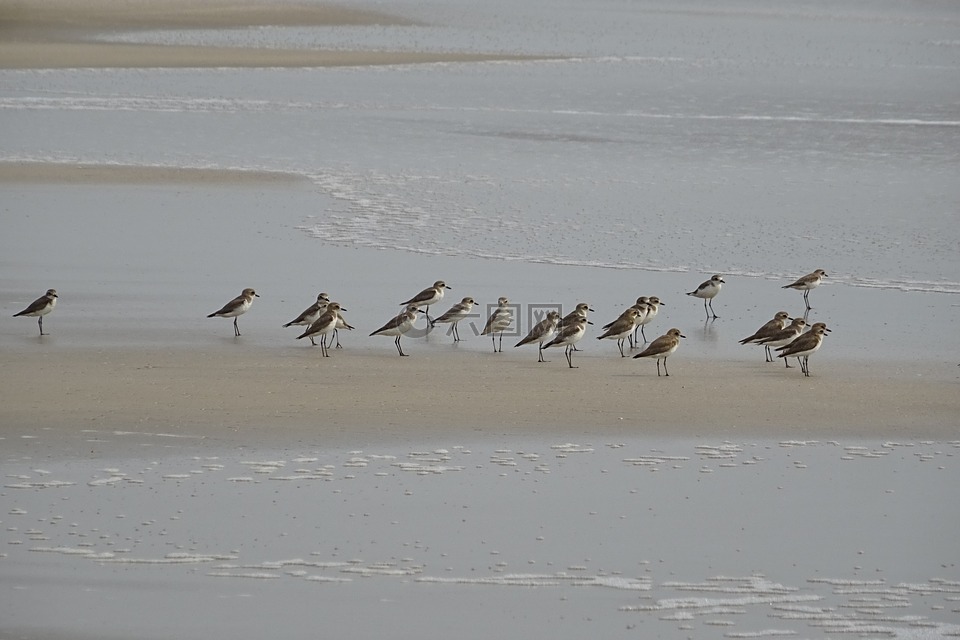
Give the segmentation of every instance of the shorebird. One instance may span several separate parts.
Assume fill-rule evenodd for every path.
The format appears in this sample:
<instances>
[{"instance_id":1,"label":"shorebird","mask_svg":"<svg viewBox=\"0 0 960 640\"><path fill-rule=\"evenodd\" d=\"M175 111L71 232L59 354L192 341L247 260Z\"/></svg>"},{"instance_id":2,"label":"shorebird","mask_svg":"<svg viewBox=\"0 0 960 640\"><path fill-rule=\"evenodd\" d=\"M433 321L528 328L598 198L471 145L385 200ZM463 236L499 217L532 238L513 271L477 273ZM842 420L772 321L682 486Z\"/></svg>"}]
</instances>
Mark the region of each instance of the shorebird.
<instances>
[{"instance_id":1,"label":"shorebird","mask_svg":"<svg viewBox=\"0 0 960 640\"><path fill-rule=\"evenodd\" d=\"M572 353L574 350L575 344L581 340L585 333L587 321L585 316L575 316L561 329L556 337L542 347L549 348L555 346L566 346L565 354L569 368L579 368L572 365Z\"/></svg>"},{"instance_id":2,"label":"shorebird","mask_svg":"<svg viewBox=\"0 0 960 640\"><path fill-rule=\"evenodd\" d=\"M550 340L556 335L558 323L560 319L560 313L554 310L552 310L547 313L545 318L535 325L525 337L513 347L517 347L537 342L539 355L538 362L546 362L543 357L543 349L544 343Z\"/></svg>"},{"instance_id":3,"label":"shorebird","mask_svg":"<svg viewBox=\"0 0 960 640\"><path fill-rule=\"evenodd\" d=\"M635 309L639 312L634 322L634 326L632 335L628 337L628 342L631 349L633 349L637 340L637 333L640 329L644 317L647 313L649 309L647 296L640 296L637 299L635 304L630 307ZM610 328L613 323L611 323L603 327L605 330ZM624 311L624 315L629 309Z\"/></svg>"},{"instance_id":4,"label":"shorebird","mask_svg":"<svg viewBox=\"0 0 960 640\"><path fill-rule=\"evenodd\" d=\"M500 337L499 352L502 352L502 343L503 331L509 327L513 320L512 312L509 306L509 300L505 297L498 298L498 306L490 315L481 335L491 335L494 352L498 352L498 348L495 334L499 331Z\"/></svg>"},{"instance_id":5,"label":"shorebird","mask_svg":"<svg viewBox=\"0 0 960 640\"><path fill-rule=\"evenodd\" d=\"M327 346L329 347L329 343L335 340L336 342L335 348L339 349L342 348L338 335L340 329L353 330L356 328L347 323L340 311L346 310L341 308L337 313L337 322L332 334L331 335Z\"/></svg>"},{"instance_id":6,"label":"shorebird","mask_svg":"<svg viewBox=\"0 0 960 640\"><path fill-rule=\"evenodd\" d=\"M326 307L329 302L329 294L322 292L317 295L317 301L305 310L293 320L283 325L286 328L294 325L303 326L309 326L317 320ZM312 336L309 336L312 344L315 346L316 344Z\"/></svg>"},{"instance_id":7,"label":"shorebird","mask_svg":"<svg viewBox=\"0 0 960 640\"><path fill-rule=\"evenodd\" d=\"M607 339L616 339L622 357L626 357L624 353L623 346L624 341L631 335L637 318L640 312L637 308L631 307L624 312L618 319L608 325L605 333L597 337L598 340Z\"/></svg>"},{"instance_id":8,"label":"shorebird","mask_svg":"<svg viewBox=\"0 0 960 640\"><path fill-rule=\"evenodd\" d=\"M237 322L239 316L245 313L251 307L254 297L260 297L253 288L245 288L240 295L229 302L219 310L208 315L207 318L218 317L226 318L233 317L234 321L235 337L241 336Z\"/></svg>"},{"instance_id":9,"label":"shorebird","mask_svg":"<svg viewBox=\"0 0 960 640\"><path fill-rule=\"evenodd\" d=\"M809 304L808 296L811 290L819 286L822 282L823 278L828 277L824 270L819 269L798 279L793 283L783 286L784 289L788 289L802 290L807 310L812 308Z\"/></svg>"},{"instance_id":10,"label":"shorebird","mask_svg":"<svg viewBox=\"0 0 960 640\"><path fill-rule=\"evenodd\" d=\"M647 342L644 330L645 325L650 323L658 315L659 307L665 304L657 296L647 297L646 304L646 311L642 316L638 317L638 326L645 345ZM634 345L638 346L635 328L634 335Z\"/></svg>"},{"instance_id":11,"label":"shorebird","mask_svg":"<svg viewBox=\"0 0 960 640\"><path fill-rule=\"evenodd\" d=\"M326 342L326 335L335 331L339 317L339 312L344 309L336 302L331 302L327 304L326 308L318 317L301 335L297 336L298 340L308 336L312 343L315 336L319 336L322 355L329 358L328 346Z\"/></svg>"},{"instance_id":12,"label":"shorebird","mask_svg":"<svg viewBox=\"0 0 960 640\"><path fill-rule=\"evenodd\" d=\"M797 357L801 362L801 369L806 377L810 377L809 366L809 356L818 350L821 346L824 335L829 330L821 323L815 323L810 331L805 333L789 344L778 348L779 353L777 357L784 358L785 362L788 357Z\"/></svg>"},{"instance_id":13,"label":"shorebird","mask_svg":"<svg viewBox=\"0 0 960 640\"><path fill-rule=\"evenodd\" d=\"M766 338L755 340L754 344L760 344L766 347L779 347L787 345L798 337L803 331L806 326L806 321L802 318L793 318L790 325ZM791 368L787 361L788 360L784 360L786 367Z\"/></svg>"},{"instance_id":14,"label":"shorebird","mask_svg":"<svg viewBox=\"0 0 960 640\"><path fill-rule=\"evenodd\" d=\"M37 317L40 335L50 335L43 332L42 321L44 316L52 312L56 306L58 298L57 290L53 289L48 289L44 295L34 301L23 310L13 315L13 317L18 317L22 316L31 317Z\"/></svg>"},{"instance_id":15,"label":"shorebird","mask_svg":"<svg viewBox=\"0 0 960 640\"><path fill-rule=\"evenodd\" d=\"M395 342L400 356L408 356L402 350L400 343L401 336L412 328L417 313L424 313L415 305L411 304L406 307L404 311L389 321L381 328L371 333L370 336L379 335L392 336L396 336Z\"/></svg>"},{"instance_id":16,"label":"shorebird","mask_svg":"<svg viewBox=\"0 0 960 640\"><path fill-rule=\"evenodd\" d=\"M725 282L720 275L713 275L710 279L700 284L696 290L687 293L686 295L692 296L703 299L706 316L709 320L712 314L713 319L718 318L712 307L712 299L719 294L722 286ZM709 311L707 310L709 302Z\"/></svg>"},{"instance_id":17,"label":"shorebird","mask_svg":"<svg viewBox=\"0 0 960 640\"><path fill-rule=\"evenodd\" d=\"M425 313L428 322L432 322L428 312L431 305L438 303L443 299L445 289L452 289L442 281L436 281L433 286L425 289L409 300L401 303L403 305L413 305L419 308L426 308L422 311Z\"/></svg>"},{"instance_id":18,"label":"shorebird","mask_svg":"<svg viewBox=\"0 0 960 640\"><path fill-rule=\"evenodd\" d=\"M562 331L567 325L581 318L587 319L587 312L595 312L587 303L582 302L577 304L573 311L562 317L558 323L558 331Z\"/></svg>"},{"instance_id":19,"label":"shorebird","mask_svg":"<svg viewBox=\"0 0 960 640\"><path fill-rule=\"evenodd\" d=\"M447 311L439 317L429 322L432 328L438 323L451 323L450 333L452 334L454 343L461 341L458 330L458 322L469 316L476 301L471 297L464 297L460 302L455 304Z\"/></svg>"},{"instance_id":20,"label":"shorebird","mask_svg":"<svg viewBox=\"0 0 960 640\"><path fill-rule=\"evenodd\" d=\"M658 377L660 377L660 362L663 361L663 365L665 376L669 376L666 363L666 359L677 349L680 339L685 337L678 328L672 328L664 335L657 338L645 349L640 353L633 356L635 358L657 358L657 363Z\"/></svg>"},{"instance_id":21,"label":"shorebird","mask_svg":"<svg viewBox=\"0 0 960 640\"><path fill-rule=\"evenodd\" d=\"M744 345L759 341L769 337L780 331L784 328L789 317L788 313L784 311L780 311L775 314L774 318L763 325L752 335L739 341L739 344ZM772 354L769 346L764 344L766 360L768 362L772 362Z\"/></svg>"},{"instance_id":22,"label":"shorebird","mask_svg":"<svg viewBox=\"0 0 960 640\"><path fill-rule=\"evenodd\" d=\"M570 312L559 320L557 328L558 333L562 333L567 326L581 318L585 320L587 324L594 324L587 319L587 312L595 312L589 305L588 303L578 303L572 312ZM579 351L579 349L574 345L572 351Z\"/></svg>"}]
</instances>

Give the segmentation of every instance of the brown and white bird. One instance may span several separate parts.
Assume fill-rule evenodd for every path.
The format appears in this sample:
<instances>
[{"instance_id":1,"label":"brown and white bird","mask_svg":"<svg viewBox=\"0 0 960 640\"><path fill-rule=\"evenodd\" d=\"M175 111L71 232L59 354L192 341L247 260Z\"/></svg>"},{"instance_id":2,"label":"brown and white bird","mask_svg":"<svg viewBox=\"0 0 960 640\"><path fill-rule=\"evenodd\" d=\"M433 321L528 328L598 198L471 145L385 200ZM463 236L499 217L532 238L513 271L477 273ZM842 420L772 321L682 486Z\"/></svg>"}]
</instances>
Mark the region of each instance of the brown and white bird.
<instances>
[{"instance_id":1,"label":"brown and white bird","mask_svg":"<svg viewBox=\"0 0 960 640\"><path fill-rule=\"evenodd\" d=\"M680 339L685 337L678 328L672 328L665 334L657 338L645 349L640 353L633 356L635 358L657 358L657 363L658 377L660 377L660 362L663 361L663 365L665 376L669 376L666 360L678 347Z\"/></svg>"},{"instance_id":2,"label":"brown and white bird","mask_svg":"<svg viewBox=\"0 0 960 640\"><path fill-rule=\"evenodd\" d=\"M233 317L234 321L235 337L241 336L237 322L238 317L248 311L252 304L254 297L260 297L253 288L245 288L240 295L229 302L219 310L208 315L207 318L218 317L226 318Z\"/></svg>"},{"instance_id":3,"label":"brown and white bird","mask_svg":"<svg viewBox=\"0 0 960 640\"><path fill-rule=\"evenodd\" d=\"M44 333L42 323L44 316L52 312L56 306L58 298L57 290L53 289L48 289L44 295L35 300L24 309L12 317L19 317L23 316L30 317L37 317L40 335L50 335Z\"/></svg>"},{"instance_id":4,"label":"brown and white bird","mask_svg":"<svg viewBox=\"0 0 960 640\"><path fill-rule=\"evenodd\" d=\"M566 327L582 318L586 321L586 324L593 324L591 321L587 320L587 312L595 312L588 303L582 303L577 304L573 311L562 317L559 321L557 327L558 334L562 333ZM572 351L579 351L574 344Z\"/></svg>"},{"instance_id":5,"label":"brown and white bird","mask_svg":"<svg viewBox=\"0 0 960 640\"><path fill-rule=\"evenodd\" d=\"M543 351L544 343L549 341L556 335L558 323L560 319L560 313L554 310L552 310L547 313L545 318L536 324L524 338L517 343L514 347L518 347L537 342L539 355L538 362L549 362L543 359Z\"/></svg>"},{"instance_id":6,"label":"brown and white bird","mask_svg":"<svg viewBox=\"0 0 960 640\"><path fill-rule=\"evenodd\" d=\"M808 297L811 290L819 286L822 282L823 278L828 277L826 273L822 268L817 270L798 279L792 283L784 286L781 288L800 290L804 292L803 295L807 310L811 309Z\"/></svg>"},{"instance_id":7,"label":"brown and white bird","mask_svg":"<svg viewBox=\"0 0 960 640\"><path fill-rule=\"evenodd\" d=\"M765 339L782 330L786 325L787 320L789 320L789 314L784 311L780 311L775 314L774 318L763 325L753 334L739 341L739 344L744 345L756 342ZM772 362L772 354L769 346L764 344L766 360L768 362Z\"/></svg>"},{"instance_id":8,"label":"brown and white bird","mask_svg":"<svg viewBox=\"0 0 960 640\"><path fill-rule=\"evenodd\" d=\"M542 348L549 348L555 346L564 346L566 359L570 368L579 368L572 365L572 354L576 343L582 339L585 333L588 321L584 315L579 315L571 318L565 326L559 330L558 335Z\"/></svg>"},{"instance_id":9,"label":"brown and white bird","mask_svg":"<svg viewBox=\"0 0 960 640\"><path fill-rule=\"evenodd\" d=\"M339 330L344 329L352 331L352 330L356 329L346 321L342 313L340 312L346 309L341 308L337 313L337 323L327 345L329 348L329 344L336 341L335 348L340 349L342 348L339 339Z\"/></svg>"},{"instance_id":10,"label":"brown and white bird","mask_svg":"<svg viewBox=\"0 0 960 640\"><path fill-rule=\"evenodd\" d=\"M471 314L475 301L472 297L464 297L460 302L453 305L450 309L440 316L430 322L431 328L440 323L447 323L451 324L450 333L452 334L454 343L461 341L458 330L458 323Z\"/></svg>"},{"instance_id":11,"label":"brown and white bird","mask_svg":"<svg viewBox=\"0 0 960 640\"><path fill-rule=\"evenodd\" d=\"M436 281L434 285L425 289L409 300L401 303L403 305L415 305L418 309L422 308L428 322L432 321L429 315L429 307L434 304L439 303L443 298L445 289L452 289L443 281Z\"/></svg>"},{"instance_id":12,"label":"brown and white bird","mask_svg":"<svg viewBox=\"0 0 960 640\"><path fill-rule=\"evenodd\" d=\"M490 315L484 328L481 332L481 335L490 335L493 342L493 349L495 353L498 352L498 348L496 339L496 335L499 331L500 337L499 352L502 352L502 341L503 333L512 323L513 317L508 298L501 296L498 300L498 306Z\"/></svg>"},{"instance_id":13,"label":"brown and white bird","mask_svg":"<svg viewBox=\"0 0 960 640\"><path fill-rule=\"evenodd\" d=\"M329 357L328 346L326 342L327 334L331 334L336 330L339 318L339 311L344 310L338 302L330 302L319 316L301 335L297 336L298 340L308 336L314 344L313 340L316 336L320 338L321 353L325 357Z\"/></svg>"},{"instance_id":14,"label":"brown and white bird","mask_svg":"<svg viewBox=\"0 0 960 640\"><path fill-rule=\"evenodd\" d=\"M607 329L602 335L597 337L598 340L607 339L616 339L622 358L627 356L624 354L623 345L626 339L631 336L638 316L641 312L635 307L631 307L624 312L616 321L607 325Z\"/></svg>"},{"instance_id":15,"label":"brown and white bird","mask_svg":"<svg viewBox=\"0 0 960 640\"><path fill-rule=\"evenodd\" d=\"M395 343L400 356L408 356L403 351L400 342L402 336L410 330L413 326L417 313L424 313L417 306L411 304L406 307L404 311L389 321L379 329L371 333L370 336L379 335L392 336L396 336Z\"/></svg>"},{"instance_id":16,"label":"brown and white bird","mask_svg":"<svg viewBox=\"0 0 960 640\"><path fill-rule=\"evenodd\" d=\"M644 329L645 325L651 323L658 315L660 306L665 305L659 298L655 296L647 297L646 304L646 311L642 316L638 316L638 324L641 336L646 344L646 339ZM635 329L634 334L634 346L639 346Z\"/></svg>"},{"instance_id":17,"label":"brown and white bird","mask_svg":"<svg viewBox=\"0 0 960 640\"><path fill-rule=\"evenodd\" d=\"M703 299L705 311L708 320L712 317L714 319L718 318L713 309L712 304L712 299L716 297L720 292L722 286L725 282L720 275L713 275L710 279L700 284L697 289L686 294L687 295ZM708 302L709 304L709 312L708 309Z\"/></svg>"},{"instance_id":18,"label":"brown and white bird","mask_svg":"<svg viewBox=\"0 0 960 640\"><path fill-rule=\"evenodd\" d=\"M789 344L778 348L779 353L777 357L782 358L786 361L787 357L797 357L801 364L801 369L806 377L810 377L809 364L809 356L816 352L820 348L825 334L829 329L822 323L815 323L810 331L804 333Z\"/></svg>"},{"instance_id":19,"label":"brown and white bird","mask_svg":"<svg viewBox=\"0 0 960 640\"><path fill-rule=\"evenodd\" d=\"M628 337L628 342L631 349L633 349L637 340L637 333L640 329L644 317L649 310L648 301L647 296L639 296L632 307L639 312L634 322L634 327L633 334ZM601 327L605 330L609 329L613 323ZM621 314L620 318L629 311L629 308Z\"/></svg>"},{"instance_id":20,"label":"brown and white bird","mask_svg":"<svg viewBox=\"0 0 960 640\"><path fill-rule=\"evenodd\" d=\"M801 317L793 318L790 325L766 338L756 340L754 344L760 344L766 347L781 347L787 345L798 337L803 331L806 326L806 321ZM784 360L786 368L791 368L787 360Z\"/></svg>"},{"instance_id":21,"label":"brown and white bird","mask_svg":"<svg viewBox=\"0 0 960 640\"><path fill-rule=\"evenodd\" d=\"M316 321L326 308L330 301L329 296L325 291L318 294L316 302L306 309L293 320L283 325L284 328L296 325L301 326L309 326ZM312 336L310 336L311 343L315 346L316 344Z\"/></svg>"}]
</instances>

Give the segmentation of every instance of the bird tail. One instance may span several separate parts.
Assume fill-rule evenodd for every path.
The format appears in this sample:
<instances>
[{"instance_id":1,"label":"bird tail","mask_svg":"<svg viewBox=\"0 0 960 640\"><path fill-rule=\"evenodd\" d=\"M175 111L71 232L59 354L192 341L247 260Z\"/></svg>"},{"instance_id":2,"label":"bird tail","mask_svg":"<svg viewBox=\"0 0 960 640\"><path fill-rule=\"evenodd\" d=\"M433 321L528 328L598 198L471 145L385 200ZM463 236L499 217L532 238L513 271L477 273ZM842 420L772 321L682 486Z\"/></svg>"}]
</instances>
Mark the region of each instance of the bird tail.
<instances>
[{"instance_id":1,"label":"bird tail","mask_svg":"<svg viewBox=\"0 0 960 640\"><path fill-rule=\"evenodd\" d=\"M211 318L216 316L217 315L217 311L206 316L207 318Z\"/></svg>"}]
</instances>

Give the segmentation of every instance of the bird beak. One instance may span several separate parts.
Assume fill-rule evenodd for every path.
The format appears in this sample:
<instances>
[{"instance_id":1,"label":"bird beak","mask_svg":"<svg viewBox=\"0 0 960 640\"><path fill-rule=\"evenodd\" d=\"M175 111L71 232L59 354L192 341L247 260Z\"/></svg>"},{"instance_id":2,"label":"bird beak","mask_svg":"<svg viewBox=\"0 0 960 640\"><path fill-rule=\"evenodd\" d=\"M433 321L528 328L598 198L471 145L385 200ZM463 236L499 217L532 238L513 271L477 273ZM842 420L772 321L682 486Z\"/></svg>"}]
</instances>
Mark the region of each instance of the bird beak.
<instances>
[{"instance_id":1,"label":"bird beak","mask_svg":"<svg viewBox=\"0 0 960 640\"><path fill-rule=\"evenodd\" d=\"M593 322L588 320L586 323L590 325L591 325L595 324Z\"/></svg>"},{"instance_id":2,"label":"bird beak","mask_svg":"<svg viewBox=\"0 0 960 640\"><path fill-rule=\"evenodd\" d=\"M680 338L684 338L685 340L686 336L682 334L681 334L679 336Z\"/></svg>"},{"instance_id":3,"label":"bird beak","mask_svg":"<svg viewBox=\"0 0 960 640\"><path fill-rule=\"evenodd\" d=\"M347 309L343 307L342 308L341 306L340 311L347 311Z\"/></svg>"}]
</instances>

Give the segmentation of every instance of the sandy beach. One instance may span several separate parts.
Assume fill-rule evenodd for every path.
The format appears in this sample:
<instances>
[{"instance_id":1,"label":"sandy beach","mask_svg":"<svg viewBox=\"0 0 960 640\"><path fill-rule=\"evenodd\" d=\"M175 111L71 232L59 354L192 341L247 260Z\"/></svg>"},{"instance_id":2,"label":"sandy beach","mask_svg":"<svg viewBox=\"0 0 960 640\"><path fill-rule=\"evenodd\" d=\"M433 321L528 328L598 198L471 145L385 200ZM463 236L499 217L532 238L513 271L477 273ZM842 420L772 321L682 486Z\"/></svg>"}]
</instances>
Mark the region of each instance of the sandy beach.
<instances>
[{"instance_id":1,"label":"sandy beach","mask_svg":"<svg viewBox=\"0 0 960 640\"><path fill-rule=\"evenodd\" d=\"M35 237L48 227L47 241L68 265L74 246L107 258L95 287L40 259L22 245L8 245L5 252L18 268L8 272L7 316L28 302L29 293L16 294L37 270L57 272L60 305L43 325L51 335L38 338L33 318L6 319L1 333L11 365L0 370L6 399L0 411L10 445L22 446L15 434L53 428L69 443L78 426L192 435L219 445L235 441L251 444L288 440L340 446L429 440L457 433L473 436L563 434L572 438L592 433L626 436L836 438L841 437L955 439L958 435L957 367L934 350L925 354L897 330L877 341L894 315L875 326L863 323L858 310L884 292L853 290L828 303L835 332L811 362L812 376L762 361L762 350L735 344L757 324L751 311L696 329L696 301L677 319L679 294L665 294L664 321L684 326L689 337L670 361L672 377L657 378L655 362L618 357L614 343L586 338L573 370L567 368L562 350L547 350L550 363L538 364L534 348L513 349L510 335L504 353L493 353L486 338L473 335L456 348L440 328L425 338L405 338L409 358L399 358L390 339L366 336L393 312L409 277L423 258L392 256L393 274L382 282L364 283L364 265L383 263L383 254L327 248L325 259L355 264L356 276L345 274L333 285L358 331L343 333L345 348L326 358L280 325L306 306L300 280L284 265L308 263L314 259L309 239L295 241L297 216L265 226L256 219L261 203L297 212L312 195L308 185L290 174L236 171L26 164L0 164L0 179L13 193L46 188L31 214L9 219L18 236ZM234 265L257 284L261 297L241 321L245 336L234 340L228 321L202 317L232 295L228 273L195 279L212 264ZM532 265L518 267L496 265L493 280L511 277L520 299L537 300L543 278L559 271L579 298L604 271ZM482 274L495 268L485 263L435 257L428 261L455 286L450 303L467 287L479 299L496 297ZM157 214L136 217L147 245L131 245L131 254L115 253L113 235L129 220L120 202L147 187ZM780 289L763 281L743 281L724 303L746 309L758 291ZM613 284L591 302L605 317L619 314L622 285ZM193 196L199 206L217 197L223 204L201 220L191 216ZM683 274L658 275L660 290L684 287ZM71 203L78 225L55 223L60 206ZM142 280L125 276L130 259L147 268ZM900 294L907 303L894 305L907 316L921 298ZM208 228L225 234L223 244L207 245ZM949 306L929 314L949 322ZM175 250L182 258L173 266L166 258ZM164 274L162 282L151 282L153 270Z\"/></svg>"},{"instance_id":2,"label":"sandy beach","mask_svg":"<svg viewBox=\"0 0 960 640\"><path fill-rule=\"evenodd\" d=\"M612 438L632 436L816 438L905 438L949 440L957 437L956 381L921 378L918 368L903 368L891 377L863 371L861 366L831 364L827 373L806 381L798 372L784 372L778 363L760 371L754 363L727 364L677 357L672 378L657 379L653 363L619 362L610 358L582 357L577 371L561 370L562 353L556 353L551 370L532 359L476 353L392 357L387 348L378 353L345 350L321 361L318 349L187 350L73 349L67 348L32 357L28 368L8 367L0 379L8 395L0 416L10 438L42 428L61 432L65 440L81 426L198 436L220 445L234 441L252 445L280 439L332 446L359 446L376 442L434 441L456 434L475 437L528 436L548 433L572 439L607 433Z\"/></svg>"},{"instance_id":3,"label":"sandy beach","mask_svg":"<svg viewBox=\"0 0 960 640\"><path fill-rule=\"evenodd\" d=\"M924 216L947 229L956 209L940 174L953 176L950 117L920 126L911 108L866 91L865 104L843 101L850 74L873 78L876 42L940 42L935 19L867 14L883 8L749 9L608 5L594 13L548 3L483 7L223 1L0 0L0 72L15 80L0 99L11 140L0 162L0 465L0 639L155 639L368 637L485 639L494 636L639 638L886 637L942 639L960 634L956 545L960 436L960 322L952 263L950 231L903 237L895 225L861 239L844 217L871 205L863 196L895 178L905 184L887 218ZM810 295L809 319L833 328L806 376L738 342L780 309L804 315L801 293L782 289L799 253L806 270L823 267L832 277ZM443 328L406 337L402 359L389 338L368 335L400 310L400 302L440 278L452 286L433 317L467 295L479 302L456 345ZM686 336L661 378L654 361L625 358L598 331L642 293L665 301L648 339L677 326ZM561 349L513 348L539 312L583 301L596 310L571 370ZM720 236L735 239L716 320L704 320L703 301L684 295L713 272L709 257L691 267L668 251L652 269L624 263L616 242L639 254L654 244L710 257ZM286 324L320 292L329 292L354 326L327 359ZM572 60L609 36L612 44L582 69L527 66L394 73L388 65L553 58L557 50ZM516 304L518 327L497 354L478 328L502 294ZM712 217L683 198L702 184L709 202L767 213L776 233L750 232L750 217ZM206 31L253 37L276 26L319 30L263 37L266 47L180 43L178 33ZM246 286L260 293L234 337L230 319L206 318ZM40 337L36 318L11 317L50 287L61 296ZM893 56L903 73L925 91L945 66ZM913 245L927 253L921 274L894 278L873 270L911 255ZM749 76L795 78L813 93L751 92ZM830 47L810 53L838 25L844 42L869 43L867 61ZM855 246L861 273L842 273L839 247ZM616 173L649 148L654 155L636 178ZM776 265L750 267L775 236ZM916 154L922 175L886 171ZM949 112L952 97L939 83L930 102ZM130 41L164 29L173 44ZM342 46L358 34L389 46ZM448 232L418 245L422 229ZM568 203L573 215L556 217L550 207ZM799 192L809 213L789 209Z\"/></svg>"}]
</instances>

